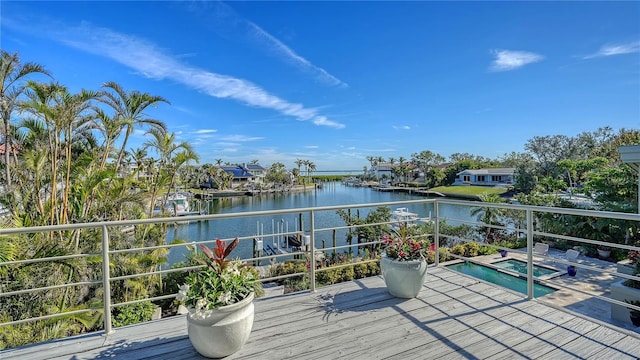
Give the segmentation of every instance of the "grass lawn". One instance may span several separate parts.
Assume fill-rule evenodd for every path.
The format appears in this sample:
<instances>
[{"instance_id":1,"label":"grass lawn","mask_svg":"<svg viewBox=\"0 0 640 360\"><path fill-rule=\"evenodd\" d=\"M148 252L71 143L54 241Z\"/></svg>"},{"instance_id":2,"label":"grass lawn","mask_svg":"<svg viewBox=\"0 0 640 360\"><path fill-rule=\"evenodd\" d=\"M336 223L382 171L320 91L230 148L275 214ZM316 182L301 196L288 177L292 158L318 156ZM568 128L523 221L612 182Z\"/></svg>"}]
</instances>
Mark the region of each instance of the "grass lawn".
<instances>
[{"instance_id":1,"label":"grass lawn","mask_svg":"<svg viewBox=\"0 0 640 360\"><path fill-rule=\"evenodd\" d=\"M490 187L476 186L441 186L433 188L429 189L429 191L437 192L454 197L458 196L465 197L472 197L476 198L480 195L485 194L495 194L500 195L505 193L509 190L505 188Z\"/></svg>"}]
</instances>

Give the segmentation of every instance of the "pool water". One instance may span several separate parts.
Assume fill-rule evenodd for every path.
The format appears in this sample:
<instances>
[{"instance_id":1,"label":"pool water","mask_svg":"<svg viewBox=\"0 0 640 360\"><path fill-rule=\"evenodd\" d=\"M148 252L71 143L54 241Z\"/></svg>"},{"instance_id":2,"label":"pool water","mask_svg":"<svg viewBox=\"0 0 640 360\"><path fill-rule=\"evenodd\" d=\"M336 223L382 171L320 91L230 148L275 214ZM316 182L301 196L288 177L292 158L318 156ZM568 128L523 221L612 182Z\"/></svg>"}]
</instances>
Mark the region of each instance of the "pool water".
<instances>
[{"instance_id":1,"label":"pool water","mask_svg":"<svg viewBox=\"0 0 640 360\"><path fill-rule=\"evenodd\" d=\"M527 293L527 283L526 279L515 276L499 271L495 269L469 262L464 262L462 263L448 265L447 268L472 276L485 281L490 282L495 284L526 295ZM555 292L556 289L540 284L534 282L534 297L540 297Z\"/></svg>"},{"instance_id":2,"label":"pool water","mask_svg":"<svg viewBox=\"0 0 640 360\"><path fill-rule=\"evenodd\" d=\"M508 260L492 263L492 265L511 271L526 275L527 273L527 263L522 261L512 259ZM557 270L549 268L533 265L533 275L536 277L553 274L557 272Z\"/></svg>"}]
</instances>

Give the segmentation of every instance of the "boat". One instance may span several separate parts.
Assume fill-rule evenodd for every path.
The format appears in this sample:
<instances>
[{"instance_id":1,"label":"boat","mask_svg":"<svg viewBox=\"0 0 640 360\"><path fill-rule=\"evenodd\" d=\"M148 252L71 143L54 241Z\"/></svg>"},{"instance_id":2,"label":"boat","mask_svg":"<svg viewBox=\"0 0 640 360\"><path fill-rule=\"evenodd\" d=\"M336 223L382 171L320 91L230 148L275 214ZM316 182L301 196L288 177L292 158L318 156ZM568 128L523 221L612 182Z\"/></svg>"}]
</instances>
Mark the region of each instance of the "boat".
<instances>
[{"instance_id":1,"label":"boat","mask_svg":"<svg viewBox=\"0 0 640 360\"><path fill-rule=\"evenodd\" d=\"M398 208L393 211L391 217L391 221L396 222L414 222L418 220L420 218L418 214L414 213L408 211L408 208Z\"/></svg>"},{"instance_id":2,"label":"boat","mask_svg":"<svg viewBox=\"0 0 640 360\"><path fill-rule=\"evenodd\" d=\"M190 215L194 214L190 210L189 197L184 193L180 192L170 193L164 206L166 212L167 212L172 216L181 216Z\"/></svg>"},{"instance_id":3,"label":"boat","mask_svg":"<svg viewBox=\"0 0 640 360\"><path fill-rule=\"evenodd\" d=\"M343 184L351 186L361 186L363 182L362 181L362 180L356 177L350 176L352 177L344 178L342 181Z\"/></svg>"},{"instance_id":4,"label":"boat","mask_svg":"<svg viewBox=\"0 0 640 360\"><path fill-rule=\"evenodd\" d=\"M392 212L391 217L391 221L390 225L392 229L398 231L402 225L412 226L417 224L416 223L420 218L419 214L413 213L408 211L408 208L403 207L401 208L397 208Z\"/></svg>"}]
</instances>

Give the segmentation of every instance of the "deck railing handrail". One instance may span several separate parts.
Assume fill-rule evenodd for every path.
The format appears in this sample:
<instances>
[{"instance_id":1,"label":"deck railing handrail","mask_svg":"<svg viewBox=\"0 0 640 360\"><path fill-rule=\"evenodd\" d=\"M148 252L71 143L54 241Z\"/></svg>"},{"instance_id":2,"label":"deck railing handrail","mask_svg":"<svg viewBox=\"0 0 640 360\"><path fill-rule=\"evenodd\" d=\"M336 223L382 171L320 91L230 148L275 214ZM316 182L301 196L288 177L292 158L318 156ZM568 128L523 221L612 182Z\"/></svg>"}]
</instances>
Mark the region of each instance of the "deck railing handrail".
<instances>
[{"instance_id":1,"label":"deck railing handrail","mask_svg":"<svg viewBox=\"0 0 640 360\"><path fill-rule=\"evenodd\" d=\"M527 244L526 253L528 272L527 276L528 298L533 298L533 245L535 236L547 237L596 245L602 245L627 250L640 250L638 247L539 231L534 230L534 218L536 213L547 213L597 217L640 222L640 215L624 213L511 204L500 204L439 198L325 206L219 214L181 216L179 221L202 221L249 217L272 216L287 214L308 214L310 243L306 253L309 259L310 291L315 291L316 282L315 271L325 271L316 267L315 255L317 243L315 233L322 231L332 231L357 227L352 225L316 228L315 215L319 212L343 209L355 209L385 207L398 205L433 204L433 239L435 246L434 266L439 266L440 240L450 237L440 233L440 222L447 219L440 216L440 208L442 204L449 204L470 207L505 208L524 212L524 228L500 226L470 221L464 223L511 230L526 235ZM143 301L148 299L139 299L112 305L111 282L135 277L160 275L176 271L184 271L189 268L163 270L111 277L109 265L112 254L187 246L194 244L168 244L126 249L110 249L109 236L113 228L150 224L171 223L176 221L176 217L164 217L159 218L81 223L14 228L0 228L0 236L28 233L36 233L95 228L102 232L102 250L98 253L74 254L54 257L0 262L0 267L4 266L87 257L102 257L102 271L100 279L0 293L0 297L73 286L102 284L103 290L104 333L112 332L111 311L114 307ZM95 310L94 308L56 314L50 314L34 318L17 320L0 324L4 326ZM354 247L376 243L376 238L368 243L330 247L323 247L319 250L323 251ZM288 255L256 256L244 260L277 259ZM640 280L639 277L619 274L620 277ZM171 298L171 295L162 295L150 299ZM301 231L288 231L277 234L295 234ZM259 238L274 236L261 234L252 237ZM196 243L209 243L215 241L206 239ZM489 244L485 244L499 249L504 247ZM296 276L292 274L272 279ZM365 224L359 226L370 226L373 224Z\"/></svg>"}]
</instances>

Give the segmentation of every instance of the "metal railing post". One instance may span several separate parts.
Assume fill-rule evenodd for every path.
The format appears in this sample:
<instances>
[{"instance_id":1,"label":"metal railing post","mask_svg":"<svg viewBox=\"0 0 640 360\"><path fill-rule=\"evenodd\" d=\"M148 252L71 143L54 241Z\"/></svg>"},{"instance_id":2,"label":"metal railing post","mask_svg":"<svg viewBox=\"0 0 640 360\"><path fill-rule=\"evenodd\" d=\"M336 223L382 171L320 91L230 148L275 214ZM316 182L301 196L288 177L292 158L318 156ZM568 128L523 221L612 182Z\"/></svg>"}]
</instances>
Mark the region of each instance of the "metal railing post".
<instances>
[{"instance_id":1,"label":"metal railing post","mask_svg":"<svg viewBox=\"0 0 640 360\"><path fill-rule=\"evenodd\" d=\"M437 199L436 199L434 203L434 221L434 235L435 254L434 263L437 268L439 265L439 252L440 254L439 247L440 247L439 242L439 203Z\"/></svg>"},{"instance_id":2,"label":"metal railing post","mask_svg":"<svg viewBox=\"0 0 640 360\"><path fill-rule=\"evenodd\" d=\"M312 209L310 212L310 242L309 246L310 258L310 289L311 293L316 292L316 287L315 268L316 264L315 259L315 221L314 217L315 213Z\"/></svg>"},{"instance_id":3,"label":"metal railing post","mask_svg":"<svg viewBox=\"0 0 640 360\"><path fill-rule=\"evenodd\" d=\"M526 224L527 244L527 296L529 300L534 299L534 292L533 269L533 213L531 209L526 209L526 218L527 226Z\"/></svg>"},{"instance_id":4,"label":"metal railing post","mask_svg":"<svg viewBox=\"0 0 640 360\"><path fill-rule=\"evenodd\" d=\"M111 318L111 298L110 275L109 243L109 233L106 225L102 225L102 257L103 265L102 269L103 273L103 296L104 328L105 335L113 333Z\"/></svg>"}]
</instances>

